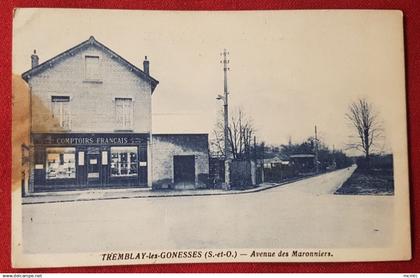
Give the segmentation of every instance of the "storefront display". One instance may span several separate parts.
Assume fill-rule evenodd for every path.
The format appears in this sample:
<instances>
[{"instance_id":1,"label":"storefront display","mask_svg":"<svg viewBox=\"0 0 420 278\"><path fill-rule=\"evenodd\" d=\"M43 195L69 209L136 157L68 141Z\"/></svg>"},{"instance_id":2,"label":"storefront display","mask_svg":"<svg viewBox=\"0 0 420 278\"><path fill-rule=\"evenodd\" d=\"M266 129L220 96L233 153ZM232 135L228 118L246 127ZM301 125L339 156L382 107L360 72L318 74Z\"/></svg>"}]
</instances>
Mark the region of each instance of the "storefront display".
<instances>
[{"instance_id":1,"label":"storefront display","mask_svg":"<svg viewBox=\"0 0 420 278\"><path fill-rule=\"evenodd\" d=\"M113 177L124 176L138 176L138 170L137 147L111 147L111 174Z\"/></svg>"},{"instance_id":2,"label":"storefront display","mask_svg":"<svg viewBox=\"0 0 420 278\"><path fill-rule=\"evenodd\" d=\"M33 139L35 147L34 176L33 191L69 190L83 188L128 187L142 187L147 186L147 148L148 136L144 134L127 134L123 133L97 134L75 134L58 133L54 134L34 134Z\"/></svg>"},{"instance_id":3,"label":"storefront display","mask_svg":"<svg viewBox=\"0 0 420 278\"><path fill-rule=\"evenodd\" d=\"M55 179L67 179L76 177L75 152L75 148L46 148L47 157L46 166L46 179L50 180Z\"/></svg>"}]
</instances>

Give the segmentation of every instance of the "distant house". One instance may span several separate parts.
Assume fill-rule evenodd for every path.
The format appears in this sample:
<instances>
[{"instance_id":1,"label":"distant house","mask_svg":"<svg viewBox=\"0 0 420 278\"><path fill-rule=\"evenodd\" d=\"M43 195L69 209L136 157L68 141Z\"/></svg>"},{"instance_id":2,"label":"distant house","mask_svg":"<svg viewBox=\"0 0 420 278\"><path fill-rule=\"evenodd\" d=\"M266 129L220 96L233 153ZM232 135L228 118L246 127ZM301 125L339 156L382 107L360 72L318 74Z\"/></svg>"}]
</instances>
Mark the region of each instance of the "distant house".
<instances>
[{"instance_id":1,"label":"distant house","mask_svg":"<svg viewBox=\"0 0 420 278\"><path fill-rule=\"evenodd\" d=\"M315 155L313 154L295 154L289 156L290 162L293 166L295 170L296 171L300 174L310 174L316 172L316 168Z\"/></svg>"},{"instance_id":2,"label":"distant house","mask_svg":"<svg viewBox=\"0 0 420 278\"><path fill-rule=\"evenodd\" d=\"M282 166L283 165L289 165L289 161L286 159L282 159L276 156L276 157L264 159L264 168L268 168L268 169Z\"/></svg>"},{"instance_id":3,"label":"distant house","mask_svg":"<svg viewBox=\"0 0 420 278\"><path fill-rule=\"evenodd\" d=\"M279 154L275 156L270 158L264 158L264 178L266 181L273 182L278 182L291 177L295 174L294 173L293 169L290 167L290 163L287 157L283 155Z\"/></svg>"},{"instance_id":4,"label":"distant house","mask_svg":"<svg viewBox=\"0 0 420 278\"><path fill-rule=\"evenodd\" d=\"M89 39L40 64L36 52L31 56L32 68L21 75L30 87L31 109L31 143L34 149L33 164L33 175L29 192L86 189L145 187L160 186L163 180L169 181L171 188L177 188L177 183L183 184L179 188L195 188L205 186L208 169L208 139L206 134L198 136L185 134L169 136L152 135L152 116L151 112L152 96L159 82L150 75L150 63L146 56L143 62L143 70L137 67L98 41L93 36Z\"/></svg>"}]
</instances>

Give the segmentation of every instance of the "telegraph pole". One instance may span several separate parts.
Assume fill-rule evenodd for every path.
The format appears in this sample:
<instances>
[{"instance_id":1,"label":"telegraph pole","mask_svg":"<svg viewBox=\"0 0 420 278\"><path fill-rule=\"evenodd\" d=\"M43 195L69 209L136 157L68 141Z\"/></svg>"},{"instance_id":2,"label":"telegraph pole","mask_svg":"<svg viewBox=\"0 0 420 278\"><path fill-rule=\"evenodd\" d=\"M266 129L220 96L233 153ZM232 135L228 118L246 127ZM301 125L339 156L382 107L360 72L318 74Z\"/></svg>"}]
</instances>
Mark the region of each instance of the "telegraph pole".
<instances>
[{"instance_id":1,"label":"telegraph pole","mask_svg":"<svg viewBox=\"0 0 420 278\"><path fill-rule=\"evenodd\" d=\"M225 183L224 185L226 190L230 190L230 172L229 168L230 164L229 162L230 158L229 146L228 135L228 129L229 125L228 120L228 96L229 94L228 89L227 72L229 69L228 65L229 63L228 57L229 53L225 48L221 54L222 58L221 63L223 64L224 80L224 95L222 96L218 95L218 100L222 99L224 103L223 105L224 107L224 152L225 174Z\"/></svg>"},{"instance_id":2,"label":"telegraph pole","mask_svg":"<svg viewBox=\"0 0 420 278\"><path fill-rule=\"evenodd\" d=\"M230 54L226 50L225 48L222 54L223 56L222 64L223 62L224 80L224 139L225 147L224 145L225 151L225 159L226 161L229 157L228 151L229 147L228 140L228 93L227 72L229 69L228 67L229 61L226 57Z\"/></svg>"}]
</instances>

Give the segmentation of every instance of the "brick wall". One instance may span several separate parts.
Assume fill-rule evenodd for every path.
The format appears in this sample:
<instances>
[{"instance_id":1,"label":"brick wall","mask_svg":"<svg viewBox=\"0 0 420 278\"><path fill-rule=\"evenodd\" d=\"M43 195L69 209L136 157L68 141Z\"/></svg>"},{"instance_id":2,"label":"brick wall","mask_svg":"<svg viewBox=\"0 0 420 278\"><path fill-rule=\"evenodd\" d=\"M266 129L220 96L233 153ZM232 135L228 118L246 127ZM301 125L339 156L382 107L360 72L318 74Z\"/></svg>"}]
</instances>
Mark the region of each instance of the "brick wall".
<instances>
[{"instance_id":1,"label":"brick wall","mask_svg":"<svg viewBox=\"0 0 420 278\"><path fill-rule=\"evenodd\" d=\"M48 69L32 77L29 81L32 94L32 132L58 132L63 131L52 118L51 107L51 96L56 95L70 96L71 114L71 132L113 132L118 128L116 122L114 101L115 97L133 98L134 111L133 132L140 133L149 133L151 129L151 87L149 83L136 75L128 68L117 61L108 53L92 45L55 63ZM85 80L85 55L100 56L100 82L89 82Z\"/></svg>"},{"instance_id":2,"label":"brick wall","mask_svg":"<svg viewBox=\"0 0 420 278\"><path fill-rule=\"evenodd\" d=\"M195 159L195 184L191 184L191 188L204 188L208 186L209 165L208 142L208 134L172 134L170 135L153 135L152 158L152 164L153 188L156 189L170 188L183 189L189 189L184 185L174 184L174 155L194 155Z\"/></svg>"}]
</instances>

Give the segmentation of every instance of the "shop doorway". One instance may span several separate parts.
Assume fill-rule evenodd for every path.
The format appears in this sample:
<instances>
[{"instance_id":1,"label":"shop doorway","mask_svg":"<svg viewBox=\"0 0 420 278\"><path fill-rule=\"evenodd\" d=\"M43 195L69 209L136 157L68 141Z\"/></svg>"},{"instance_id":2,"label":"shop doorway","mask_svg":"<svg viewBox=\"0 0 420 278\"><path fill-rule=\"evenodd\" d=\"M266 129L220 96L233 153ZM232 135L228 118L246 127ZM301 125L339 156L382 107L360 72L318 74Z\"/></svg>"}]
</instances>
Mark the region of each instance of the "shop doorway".
<instances>
[{"instance_id":1,"label":"shop doorway","mask_svg":"<svg viewBox=\"0 0 420 278\"><path fill-rule=\"evenodd\" d=\"M86 155L87 161L87 185L90 186L94 185L96 186L101 185L101 169L100 152L99 148L89 148L87 151Z\"/></svg>"},{"instance_id":2,"label":"shop doorway","mask_svg":"<svg viewBox=\"0 0 420 278\"><path fill-rule=\"evenodd\" d=\"M174 182L176 186L177 187L182 186L180 187L185 187L194 186L195 184L195 159L194 155L181 155L177 156L174 156Z\"/></svg>"}]
</instances>

